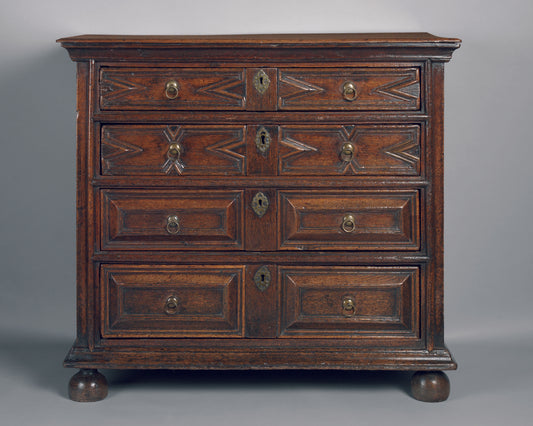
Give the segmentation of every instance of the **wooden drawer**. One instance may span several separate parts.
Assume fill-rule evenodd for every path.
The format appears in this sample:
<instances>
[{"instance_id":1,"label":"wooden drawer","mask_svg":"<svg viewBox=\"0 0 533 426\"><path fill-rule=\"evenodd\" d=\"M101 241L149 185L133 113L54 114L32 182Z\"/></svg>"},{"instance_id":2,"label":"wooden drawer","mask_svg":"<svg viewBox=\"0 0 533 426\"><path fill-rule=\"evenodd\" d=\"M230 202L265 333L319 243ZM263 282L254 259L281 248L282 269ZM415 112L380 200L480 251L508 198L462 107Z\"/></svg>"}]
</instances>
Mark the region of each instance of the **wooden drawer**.
<instances>
[{"instance_id":1,"label":"wooden drawer","mask_svg":"<svg viewBox=\"0 0 533 426\"><path fill-rule=\"evenodd\" d=\"M245 73L243 68L214 68L210 69L194 68L121 68L103 67L100 71L99 98L100 109L105 110L219 110L243 110L245 105ZM175 83L177 91L171 86Z\"/></svg>"},{"instance_id":2,"label":"wooden drawer","mask_svg":"<svg viewBox=\"0 0 533 426\"><path fill-rule=\"evenodd\" d=\"M245 126L206 125L202 126L194 125L104 125L101 130L101 174L106 175L122 176L179 175L242 175L246 173Z\"/></svg>"},{"instance_id":3,"label":"wooden drawer","mask_svg":"<svg viewBox=\"0 0 533 426\"><path fill-rule=\"evenodd\" d=\"M281 130L278 171L280 175L418 175L420 171L421 134L419 125L408 125L400 124L388 125L301 125L281 126Z\"/></svg>"},{"instance_id":4,"label":"wooden drawer","mask_svg":"<svg viewBox=\"0 0 533 426\"><path fill-rule=\"evenodd\" d=\"M101 191L101 209L102 249L131 250L180 250L208 248L214 250L221 249L242 249L243 221L242 191L204 190L178 190L106 189Z\"/></svg>"},{"instance_id":5,"label":"wooden drawer","mask_svg":"<svg viewBox=\"0 0 533 426\"><path fill-rule=\"evenodd\" d=\"M281 314L281 336L294 337L346 337L362 335L379 335L383 336L400 335L413 337L419 335L419 270L415 267L345 267L289 266L280 268L282 309Z\"/></svg>"},{"instance_id":6,"label":"wooden drawer","mask_svg":"<svg viewBox=\"0 0 533 426\"><path fill-rule=\"evenodd\" d=\"M202 337L222 337L226 336L239 337L243 334L243 324L241 303L244 272L243 266L199 266L137 265L101 265L101 272L101 321L102 337L183 337L187 336Z\"/></svg>"},{"instance_id":7,"label":"wooden drawer","mask_svg":"<svg viewBox=\"0 0 533 426\"><path fill-rule=\"evenodd\" d=\"M420 70L416 67L386 67L380 68L359 67L355 68L303 68L299 69L289 68L279 70L278 95L278 105L281 110L380 110L384 111L391 110L419 110L421 106L421 93Z\"/></svg>"},{"instance_id":8,"label":"wooden drawer","mask_svg":"<svg viewBox=\"0 0 533 426\"><path fill-rule=\"evenodd\" d=\"M105 176L236 176L250 174L276 174L295 176L356 175L420 175L421 132L420 125L396 124L350 125L292 125L288 126L234 125L133 125L104 125L101 129L100 154L101 174ZM262 136L269 143L263 153L259 150ZM279 142L279 154L276 146Z\"/></svg>"},{"instance_id":9,"label":"wooden drawer","mask_svg":"<svg viewBox=\"0 0 533 426\"><path fill-rule=\"evenodd\" d=\"M268 87L262 91L256 90L256 77L261 69L250 69L248 73L242 68L145 68L102 67L100 71L99 102L100 110L245 110L248 97L251 102L249 110L350 110L373 111L414 111L422 109L420 69L416 67L393 67L319 68L302 68L262 69L266 77L270 74ZM278 105L274 105L277 97Z\"/></svg>"},{"instance_id":10,"label":"wooden drawer","mask_svg":"<svg viewBox=\"0 0 533 426\"><path fill-rule=\"evenodd\" d=\"M384 191L355 190L351 191L279 191L279 220L280 249L311 250L415 250L419 248L419 220L419 194L417 190L396 190Z\"/></svg>"}]
</instances>

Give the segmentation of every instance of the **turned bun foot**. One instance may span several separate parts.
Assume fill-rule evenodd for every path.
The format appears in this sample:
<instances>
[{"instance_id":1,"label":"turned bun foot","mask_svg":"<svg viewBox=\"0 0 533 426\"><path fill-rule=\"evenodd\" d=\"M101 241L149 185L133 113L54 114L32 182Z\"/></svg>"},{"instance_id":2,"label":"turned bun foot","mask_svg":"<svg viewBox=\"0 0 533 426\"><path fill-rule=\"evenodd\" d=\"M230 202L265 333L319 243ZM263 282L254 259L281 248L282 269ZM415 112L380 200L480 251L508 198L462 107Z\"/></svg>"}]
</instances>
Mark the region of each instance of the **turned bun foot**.
<instances>
[{"instance_id":1,"label":"turned bun foot","mask_svg":"<svg viewBox=\"0 0 533 426\"><path fill-rule=\"evenodd\" d=\"M439 402L444 401L448 398L450 391L450 383L446 374L441 371L419 371L414 374L411 379L411 386L412 396L416 399L425 402Z\"/></svg>"},{"instance_id":2,"label":"turned bun foot","mask_svg":"<svg viewBox=\"0 0 533 426\"><path fill-rule=\"evenodd\" d=\"M108 395L108 384L105 376L100 373L95 369L82 369L72 377L69 383L69 396L71 400L79 402L93 402L102 400Z\"/></svg>"}]
</instances>

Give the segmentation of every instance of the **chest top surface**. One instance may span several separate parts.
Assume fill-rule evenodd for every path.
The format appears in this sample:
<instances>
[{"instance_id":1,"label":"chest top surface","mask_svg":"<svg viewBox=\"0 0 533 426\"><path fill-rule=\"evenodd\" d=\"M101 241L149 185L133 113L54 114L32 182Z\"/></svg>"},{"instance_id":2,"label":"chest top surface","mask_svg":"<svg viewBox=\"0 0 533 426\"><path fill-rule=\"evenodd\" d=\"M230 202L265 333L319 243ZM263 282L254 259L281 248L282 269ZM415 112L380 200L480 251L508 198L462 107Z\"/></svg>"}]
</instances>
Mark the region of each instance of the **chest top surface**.
<instances>
[{"instance_id":1,"label":"chest top surface","mask_svg":"<svg viewBox=\"0 0 533 426\"><path fill-rule=\"evenodd\" d=\"M132 35L81 35L57 39L62 46L68 50L73 60L102 59L109 59L121 57L142 60L156 60L172 59L168 51L176 50L189 51L196 49L218 49L225 59L238 58L252 59L267 54L272 60L281 59L288 60L286 50L295 50L293 59L298 57L298 51L312 49L317 49L323 53L314 60L342 60L338 55L323 52L332 49L349 50L353 52L359 50L359 58L383 57L384 49L388 51L386 55L390 60L394 55L413 57L425 56L447 61L451 58L452 52L460 46L461 39L438 37L428 33L416 32L410 33L292 34L217 35L152 35L148 36ZM200 59L190 55L189 60ZM307 60L313 60L308 55ZM237 49L232 51L227 49Z\"/></svg>"}]
</instances>

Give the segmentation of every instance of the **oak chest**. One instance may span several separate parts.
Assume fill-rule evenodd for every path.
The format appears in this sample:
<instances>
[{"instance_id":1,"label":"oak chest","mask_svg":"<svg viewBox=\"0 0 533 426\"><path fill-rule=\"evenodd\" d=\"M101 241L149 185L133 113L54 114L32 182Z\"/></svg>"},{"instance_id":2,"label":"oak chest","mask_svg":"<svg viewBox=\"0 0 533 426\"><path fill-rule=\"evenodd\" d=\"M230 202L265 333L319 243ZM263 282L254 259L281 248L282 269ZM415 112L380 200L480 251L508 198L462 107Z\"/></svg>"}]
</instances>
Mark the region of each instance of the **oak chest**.
<instances>
[{"instance_id":1,"label":"oak chest","mask_svg":"<svg viewBox=\"0 0 533 426\"><path fill-rule=\"evenodd\" d=\"M416 371L412 379L413 397L430 402L447 398L450 384L442 370L457 368L443 340L443 67L461 41L423 33L383 34L211 36L78 36L58 40L77 64L77 337L64 365L81 369L70 381L70 397L81 402L105 398L108 384L97 368L240 369L382 369Z\"/></svg>"}]
</instances>

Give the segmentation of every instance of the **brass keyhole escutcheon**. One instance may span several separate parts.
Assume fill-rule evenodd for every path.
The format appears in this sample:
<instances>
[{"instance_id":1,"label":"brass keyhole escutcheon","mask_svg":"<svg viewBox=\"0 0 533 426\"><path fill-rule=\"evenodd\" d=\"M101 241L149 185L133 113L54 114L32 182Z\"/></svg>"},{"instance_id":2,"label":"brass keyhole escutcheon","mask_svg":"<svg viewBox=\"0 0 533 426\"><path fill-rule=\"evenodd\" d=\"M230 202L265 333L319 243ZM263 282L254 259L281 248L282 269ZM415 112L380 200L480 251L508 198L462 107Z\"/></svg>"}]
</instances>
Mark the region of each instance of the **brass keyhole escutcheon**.
<instances>
[{"instance_id":1,"label":"brass keyhole escutcheon","mask_svg":"<svg viewBox=\"0 0 533 426\"><path fill-rule=\"evenodd\" d=\"M268 198L264 193L260 192L259 192L252 197L252 201L251 205L252 209L257 216L261 218L266 213L269 206L269 202Z\"/></svg>"},{"instance_id":2,"label":"brass keyhole escutcheon","mask_svg":"<svg viewBox=\"0 0 533 426\"><path fill-rule=\"evenodd\" d=\"M270 146L271 141L271 137L269 133L265 128L266 127L260 127L256 134L255 142L258 150L261 154L265 155L268 150Z\"/></svg>"},{"instance_id":3,"label":"brass keyhole escutcheon","mask_svg":"<svg viewBox=\"0 0 533 426\"><path fill-rule=\"evenodd\" d=\"M353 160L355 154L356 148L354 144L350 142L347 142L342 145L340 156L341 160L345 162L349 162Z\"/></svg>"},{"instance_id":4,"label":"brass keyhole escutcheon","mask_svg":"<svg viewBox=\"0 0 533 426\"><path fill-rule=\"evenodd\" d=\"M354 316L355 314L355 302L353 297L351 296L345 296L342 301L342 305L343 313L346 316Z\"/></svg>"},{"instance_id":5,"label":"brass keyhole escutcheon","mask_svg":"<svg viewBox=\"0 0 533 426\"><path fill-rule=\"evenodd\" d=\"M342 222L341 227L344 232L349 233L354 232L356 227L355 220L354 216L351 214L346 214L343 218Z\"/></svg>"},{"instance_id":6,"label":"brass keyhole escutcheon","mask_svg":"<svg viewBox=\"0 0 533 426\"><path fill-rule=\"evenodd\" d=\"M262 267L258 269L254 276L254 282L259 290L262 292L266 290L269 286L271 282L271 276L270 272L266 266L262 266Z\"/></svg>"},{"instance_id":7,"label":"brass keyhole escutcheon","mask_svg":"<svg viewBox=\"0 0 533 426\"><path fill-rule=\"evenodd\" d=\"M179 300L177 296L172 295L168 297L165 303L164 309L166 314L172 315L177 313L179 308Z\"/></svg>"},{"instance_id":8,"label":"brass keyhole escutcheon","mask_svg":"<svg viewBox=\"0 0 533 426\"><path fill-rule=\"evenodd\" d=\"M177 215L172 215L167 217L166 229L169 234L178 234L180 230L180 226L179 219Z\"/></svg>"},{"instance_id":9,"label":"brass keyhole escutcheon","mask_svg":"<svg viewBox=\"0 0 533 426\"><path fill-rule=\"evenodd\" d=\"M343 84L342 91L344 100L350 101L350 102L355 100L357 96L357 91L356 87L354 83L350 81L348 81Z\"/></svg>"},{"instance_id":10,"label":"brass keyhole escutcheon","mask_svg":"<svg viewBox=\"0 0 533 426\"><path fill-rule=\"evenodd\" d=\"M167 98L171 100L177 98L179 94L179 86L176 80L169 80L165 85L165 94Z\"/></svg>"},{"instance_id":11,"label":"brass keyhole escutcheon","mask_svg":"<svg viewBox=\"0 0 533 426\"><path fill-rule=\"evenodd\" d=\"M267 90L270 84L270 80L267 74L261 69L255 75L253 79L253 83L254 87L260 94L264 94Z\"/></svg>"}]
</instances>

